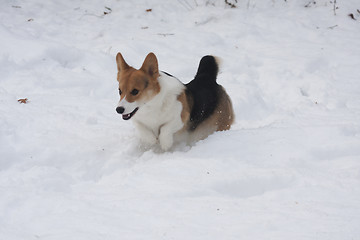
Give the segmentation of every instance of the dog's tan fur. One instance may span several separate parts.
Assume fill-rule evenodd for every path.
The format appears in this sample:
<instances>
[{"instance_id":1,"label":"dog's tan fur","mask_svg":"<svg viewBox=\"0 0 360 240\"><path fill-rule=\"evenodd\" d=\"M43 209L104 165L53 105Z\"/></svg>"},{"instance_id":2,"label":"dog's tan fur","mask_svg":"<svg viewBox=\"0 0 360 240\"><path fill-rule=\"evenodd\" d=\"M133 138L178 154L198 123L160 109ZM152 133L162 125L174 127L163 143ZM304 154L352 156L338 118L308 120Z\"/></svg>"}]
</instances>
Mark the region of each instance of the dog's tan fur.
<instances>
[{"instance_id":1,"label":"dog's tan fur","mask_svg":"<svg viewBox=\"0 0 360 240\"><path fill-rule=\"evenodd\" d=\"M212 133L216 131L222 131L229 130L234 121L234 114L231 101L225 90L221 87L218 94L219 96L219 102L213 114L207 119L202 122L190 135L188 141L192 142L204 139Z\"/></svg>"},{"instance_id":2,"label":"dog's tan fur","mask_svg":"<svg viewBox=\"0 0 360 240\"><path fill-rule=\"evenodd\" d=\"M183 122L185 127L186 127L188 122L189 122L190 118L191 104L188 100L189 100L185 92L182 92L178 97L178 99L181 103L183 107L182 109L181 116L182 122Z\"/></svg>"},{"instance_id":3,"label":"dog's tan fur","mask_svg":"<svg viewBox=\"0 0 360 240\"><path fill-rule=\"evenodd\" d=\"M129 66L125 61L120 52L116 57L117 64L118 68L118 72L117 79L119 83L119 88L122 92L120 100L126 97L126 100L131 103L132 102L141 100L142 101L146 101L152 97L160 92L160 86L157 80L158 76L159 76L157 59L153 53L148 55L145 60L142 66L139 70ZM130 92L136 88L139 92L136 96L132 95ZM143 91L146 87L148 91Z\"/></svg>"}]
</instances>

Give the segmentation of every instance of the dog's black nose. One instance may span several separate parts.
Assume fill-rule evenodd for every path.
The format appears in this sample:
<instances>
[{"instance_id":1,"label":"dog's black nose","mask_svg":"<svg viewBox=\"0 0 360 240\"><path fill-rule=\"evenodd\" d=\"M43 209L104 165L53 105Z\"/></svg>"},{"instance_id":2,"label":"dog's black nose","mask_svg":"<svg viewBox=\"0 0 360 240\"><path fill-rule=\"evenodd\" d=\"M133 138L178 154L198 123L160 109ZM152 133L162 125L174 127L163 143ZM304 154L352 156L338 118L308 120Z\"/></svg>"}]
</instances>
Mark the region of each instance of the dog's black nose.
<instances>
[{"instance_id":1,"label":"dog's black nose","mask_svg":"<svg viewBox=\"0 0 360 240\"><path fill-rule=\"evenodd\" d=\"M117 107L116 110L117 113L121 114L126 110L122 107Z\"/></svg>"}]
</instances>

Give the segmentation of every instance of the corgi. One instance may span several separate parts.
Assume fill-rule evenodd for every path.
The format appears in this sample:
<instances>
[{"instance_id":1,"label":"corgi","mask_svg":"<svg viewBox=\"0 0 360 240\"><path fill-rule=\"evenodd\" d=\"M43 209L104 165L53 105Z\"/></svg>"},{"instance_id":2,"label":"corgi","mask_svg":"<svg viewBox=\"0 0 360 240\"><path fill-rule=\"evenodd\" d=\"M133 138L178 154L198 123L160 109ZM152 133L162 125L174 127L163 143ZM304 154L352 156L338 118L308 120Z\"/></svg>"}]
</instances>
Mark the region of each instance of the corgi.
<instances>
[{"instance_id":1,"label":"corgi","mask_svg":"<svg viewBox=\"0 0 360 240\"><path fill-rule=\"evenodd\" d=\"M188 144L205 138L209 135L216 131L229 130L234 120L234 114L232 104L228 95L222 86L217 84L216 80L219 69L219 64L217 58L213 56L204 56L201 60L196 74L194 79L185 85L176 78L168 73L159 71L157 58L154 53L149 53L146 57L140 69L136 69L128 65L120 52L116 57L117 68L118 72L117 77L120 99L116 108L116 112L122 115L123 120L132 119L139 134L141 141L146 144L153 145L159 143L162 150L167 151L173 146L175 142L185 142Z\"/></svg>"}]
</instances>

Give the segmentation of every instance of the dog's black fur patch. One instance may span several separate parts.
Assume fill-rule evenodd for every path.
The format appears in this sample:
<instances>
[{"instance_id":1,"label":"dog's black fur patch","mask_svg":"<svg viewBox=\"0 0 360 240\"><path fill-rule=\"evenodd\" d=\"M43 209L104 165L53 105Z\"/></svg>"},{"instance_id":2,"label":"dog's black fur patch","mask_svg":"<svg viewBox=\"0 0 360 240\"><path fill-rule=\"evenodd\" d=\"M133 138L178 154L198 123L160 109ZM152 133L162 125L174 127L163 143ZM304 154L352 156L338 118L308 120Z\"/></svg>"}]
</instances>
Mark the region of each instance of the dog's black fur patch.
<instances>
[{"instance_id":1,"label":"dog's black fur patch","mask_svg":"<svg viewBox=\"0 0 360 240\"><path fill-rule=\"evenodd\" d=\"M186 88L186 92L187 96L191 98L193 103L192 109L190 115L190 130L195 130L199 124L205 120L213 113L217 106L219 102L219 93L221 86L217 84L216 80L219 68L215 58L209 55L203 57L200 61L199 65L198 70L193 80L187 84L185 84Z\"/></svg>"}]
</instances>

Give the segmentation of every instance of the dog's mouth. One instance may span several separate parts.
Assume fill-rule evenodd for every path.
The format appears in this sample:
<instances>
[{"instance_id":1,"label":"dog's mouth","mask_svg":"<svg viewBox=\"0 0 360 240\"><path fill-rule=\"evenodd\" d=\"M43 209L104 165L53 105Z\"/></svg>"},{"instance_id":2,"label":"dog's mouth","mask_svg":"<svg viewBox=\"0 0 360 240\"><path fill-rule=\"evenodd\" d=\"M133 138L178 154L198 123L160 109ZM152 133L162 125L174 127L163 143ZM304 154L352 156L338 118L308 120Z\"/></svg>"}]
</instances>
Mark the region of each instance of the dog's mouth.
<instances>
[{"instance_id":1,"label":"dog's mouth","mask_svg":"<svg viewBox=\"0 0 360 240\"><path fill-rule=\"evenodd\" d=\"M132 118L135 114L139 108L137 108L139 107L135 108L135 110L128 114L123 114L122 116L123 120L128 120Z\"/></svg>"}]
</instances>

